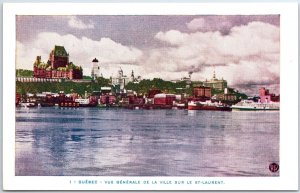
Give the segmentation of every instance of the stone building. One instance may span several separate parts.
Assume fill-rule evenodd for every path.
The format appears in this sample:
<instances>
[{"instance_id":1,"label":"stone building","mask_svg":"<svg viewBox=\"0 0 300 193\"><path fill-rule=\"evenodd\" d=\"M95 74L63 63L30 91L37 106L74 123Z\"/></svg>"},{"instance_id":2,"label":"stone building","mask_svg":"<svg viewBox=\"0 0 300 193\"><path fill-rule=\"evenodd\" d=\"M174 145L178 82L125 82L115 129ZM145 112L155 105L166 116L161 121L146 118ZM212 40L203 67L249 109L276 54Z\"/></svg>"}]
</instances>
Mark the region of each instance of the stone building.
<instances>
[{"instance_id":1,"label":"stone building","mask_svg":"<svg viewBox=\"0 0 300 193\"><path fill-rule=\"evenodd\" d=\"M221 80L217 79L215 73L215 71L214 71L212 79L208 81L207 79L204 83L203 81L203 86L205 86L210 87L214 89L221 90L223 91L226 87L227 89L227 81L222 78Z\"/></svg>"},{"instance_id":2,"label":"stone building","mask_svg":"<svg viewBox=\"0 0 300 193\"><path fill-rule=\"evenodd\" d=\"M54 49L50 52L49 56L49 60L45 63L41 61L41 56L37 56L35 63L34 61L33 73L33 77L36 78L47 78L74 79L82 79L83 75L82 68L79 66L74 65L72 62L69 62L69 54L68 54L63 46L59 46L55 45Z\"/></svg>"},{"instance_id":3,"label":"stone building","mask_svg":"<svg viewBox=\"0 0 300 193\"><path fill-rule=\"evenodd\" d=\"M118 70L118 74L117 77L112 78L112 84L116 86L116 85L119 86L120 89L123 90L130 80L130 78L123 74L123 70L121 68Z\"/></svg>"},{"instance_id":4,"label":"stone building","mask_svg":"<svg viewBox=\"0 0 300 193\"><path fill-rule=\"evenodd\" d=\"M193 90L193 96L197 98L211 98L212 94L212 90L211 87L199 86L198 87L194 87Z\"/></svg>"},{"instance_id":5,"label":"stone building","mask_svg":"<svg viewBox=\"0 0 300 193\"><path fill-rule=\"evenodd\" d=\"M51 66L52 69L56 69L60 67L66 67L69 63L69 54L68 54L63 46L59 46L55 45L54 49L50 52L49 57L49 59Z\"/></svg>"}]
</instances>

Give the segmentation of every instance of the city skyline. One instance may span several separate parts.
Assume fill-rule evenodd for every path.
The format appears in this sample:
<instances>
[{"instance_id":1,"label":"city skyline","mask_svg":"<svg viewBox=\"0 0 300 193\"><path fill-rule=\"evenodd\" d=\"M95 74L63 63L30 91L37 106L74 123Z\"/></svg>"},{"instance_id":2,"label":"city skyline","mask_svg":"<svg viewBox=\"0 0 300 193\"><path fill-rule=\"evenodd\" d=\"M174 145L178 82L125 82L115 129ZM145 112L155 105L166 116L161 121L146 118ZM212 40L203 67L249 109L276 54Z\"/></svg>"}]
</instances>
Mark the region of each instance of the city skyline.
<instances>
[{"instance_id":1,"label":"city skyline","mask_svg":"<svg viewBox=\"0 0 300 193\"><path fill-rule=\"evenodd\" d=\"M70 55L70 61L83 67L84 75L91 75L92 61L95 57L99 59L99 63L104 77L116 76L118 70L121 66L125 74L129 76L132 70L143 78L160 78L168 80L179 79L188 75L189 70L193 72L192 81L203 81L211 78L215 69L217 78L223 78L228 81L228 85L249 94L256 94L259 87L266 87L279 94L280 30L279 15L215 16L185 15L187 16L175 16L17 16L16 23L17 32L16 59L16 68L32 70L33 64L37 55L42 56L42 61L48 61L49 52L56 45L64 46Z\"/></svg>"}]
</instances>

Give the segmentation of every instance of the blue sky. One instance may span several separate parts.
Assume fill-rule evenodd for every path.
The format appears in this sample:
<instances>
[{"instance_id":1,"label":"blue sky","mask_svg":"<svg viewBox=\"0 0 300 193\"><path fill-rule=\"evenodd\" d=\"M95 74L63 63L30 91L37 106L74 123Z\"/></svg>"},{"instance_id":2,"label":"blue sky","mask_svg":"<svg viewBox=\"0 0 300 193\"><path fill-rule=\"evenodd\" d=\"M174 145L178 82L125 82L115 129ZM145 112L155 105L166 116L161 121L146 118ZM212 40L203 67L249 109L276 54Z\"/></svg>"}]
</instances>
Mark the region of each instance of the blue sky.
<instances>
[{"instance_id":1,"label":"blue sky","mask_svg":"<svg viewBox=\"0 0 300 193\"><path fill-rule=\"evenodd\" d=\"M86 75L90 75L91 62L94 57L98 58L100 62L101 72L106 78L117 75L117 70L121 67L128 76L133 69L136 75L140 75L144 78L153 78L157 77L169 80L178 79L188 75L188 71L193 71L192 80L199 80L211 79L214 69L218 78L225 78L230 86L249 93L257 93L257 89L262 86L270 88L273 92L279 92L280 19L278 15L242 16L218 16L214 15L206 16L188 15L182 16L178 15L162 16L100 16L17 16L17 45L16 54L17 68L31 69L36 56L41 55L43 61L47 61L50 52L54 45L63 45L70 54L70 61L82 66Z\"/></svg>"}]
</instances>

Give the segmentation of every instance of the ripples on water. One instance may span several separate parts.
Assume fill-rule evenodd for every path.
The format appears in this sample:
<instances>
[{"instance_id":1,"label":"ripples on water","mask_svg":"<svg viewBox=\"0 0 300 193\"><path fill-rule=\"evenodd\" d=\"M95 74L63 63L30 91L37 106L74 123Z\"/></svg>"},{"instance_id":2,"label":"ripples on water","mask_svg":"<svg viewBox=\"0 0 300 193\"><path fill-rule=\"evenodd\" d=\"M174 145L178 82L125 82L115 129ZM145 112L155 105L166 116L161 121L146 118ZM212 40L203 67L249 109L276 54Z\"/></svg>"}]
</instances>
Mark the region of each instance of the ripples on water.
<instances>
[{"instance_id":1,"label":"ripples on water","mask_svg":"<svg viewBox=\"0 0 300 193\"><path fill-rule=\"evenodd\" d=\"M172 110L135 110L113 109L109 110L93 108L63 109L57 108L40 108L28 109L18 108L16 112L16 175L42 175L49 176L53 175L127 176L199 176L203 177L212 176L279 176L279 173L271 173L268 168L270 163L279 161L279 112L224 112L202 111Z\"/></svg>"}]
</instances>

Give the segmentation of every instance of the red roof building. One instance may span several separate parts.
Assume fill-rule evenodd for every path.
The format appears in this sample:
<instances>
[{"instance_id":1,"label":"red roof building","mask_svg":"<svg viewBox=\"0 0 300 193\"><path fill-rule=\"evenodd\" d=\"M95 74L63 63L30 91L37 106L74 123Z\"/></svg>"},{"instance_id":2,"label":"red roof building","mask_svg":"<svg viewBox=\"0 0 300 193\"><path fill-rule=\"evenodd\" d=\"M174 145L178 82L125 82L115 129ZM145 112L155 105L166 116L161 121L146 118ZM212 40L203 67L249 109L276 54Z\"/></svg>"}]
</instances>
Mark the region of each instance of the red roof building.
<instances>
[{"instance_id":1,"label":"red roof building","mask_svg":"<svg viewBox=\"0 0 300 193\"><path fill-rule=\"evenodd\" d=\"M33 75L36 78L56 78L75 79L82 79L83 75L81 67L75 65L71 62L69 62L69 54L68 54L63 46L58 46L56 45L49 55L49 59L47 63L42 62L41 60L41 56L37 56L36 60L34 64Z\"/></svg>"}]
</instances>

